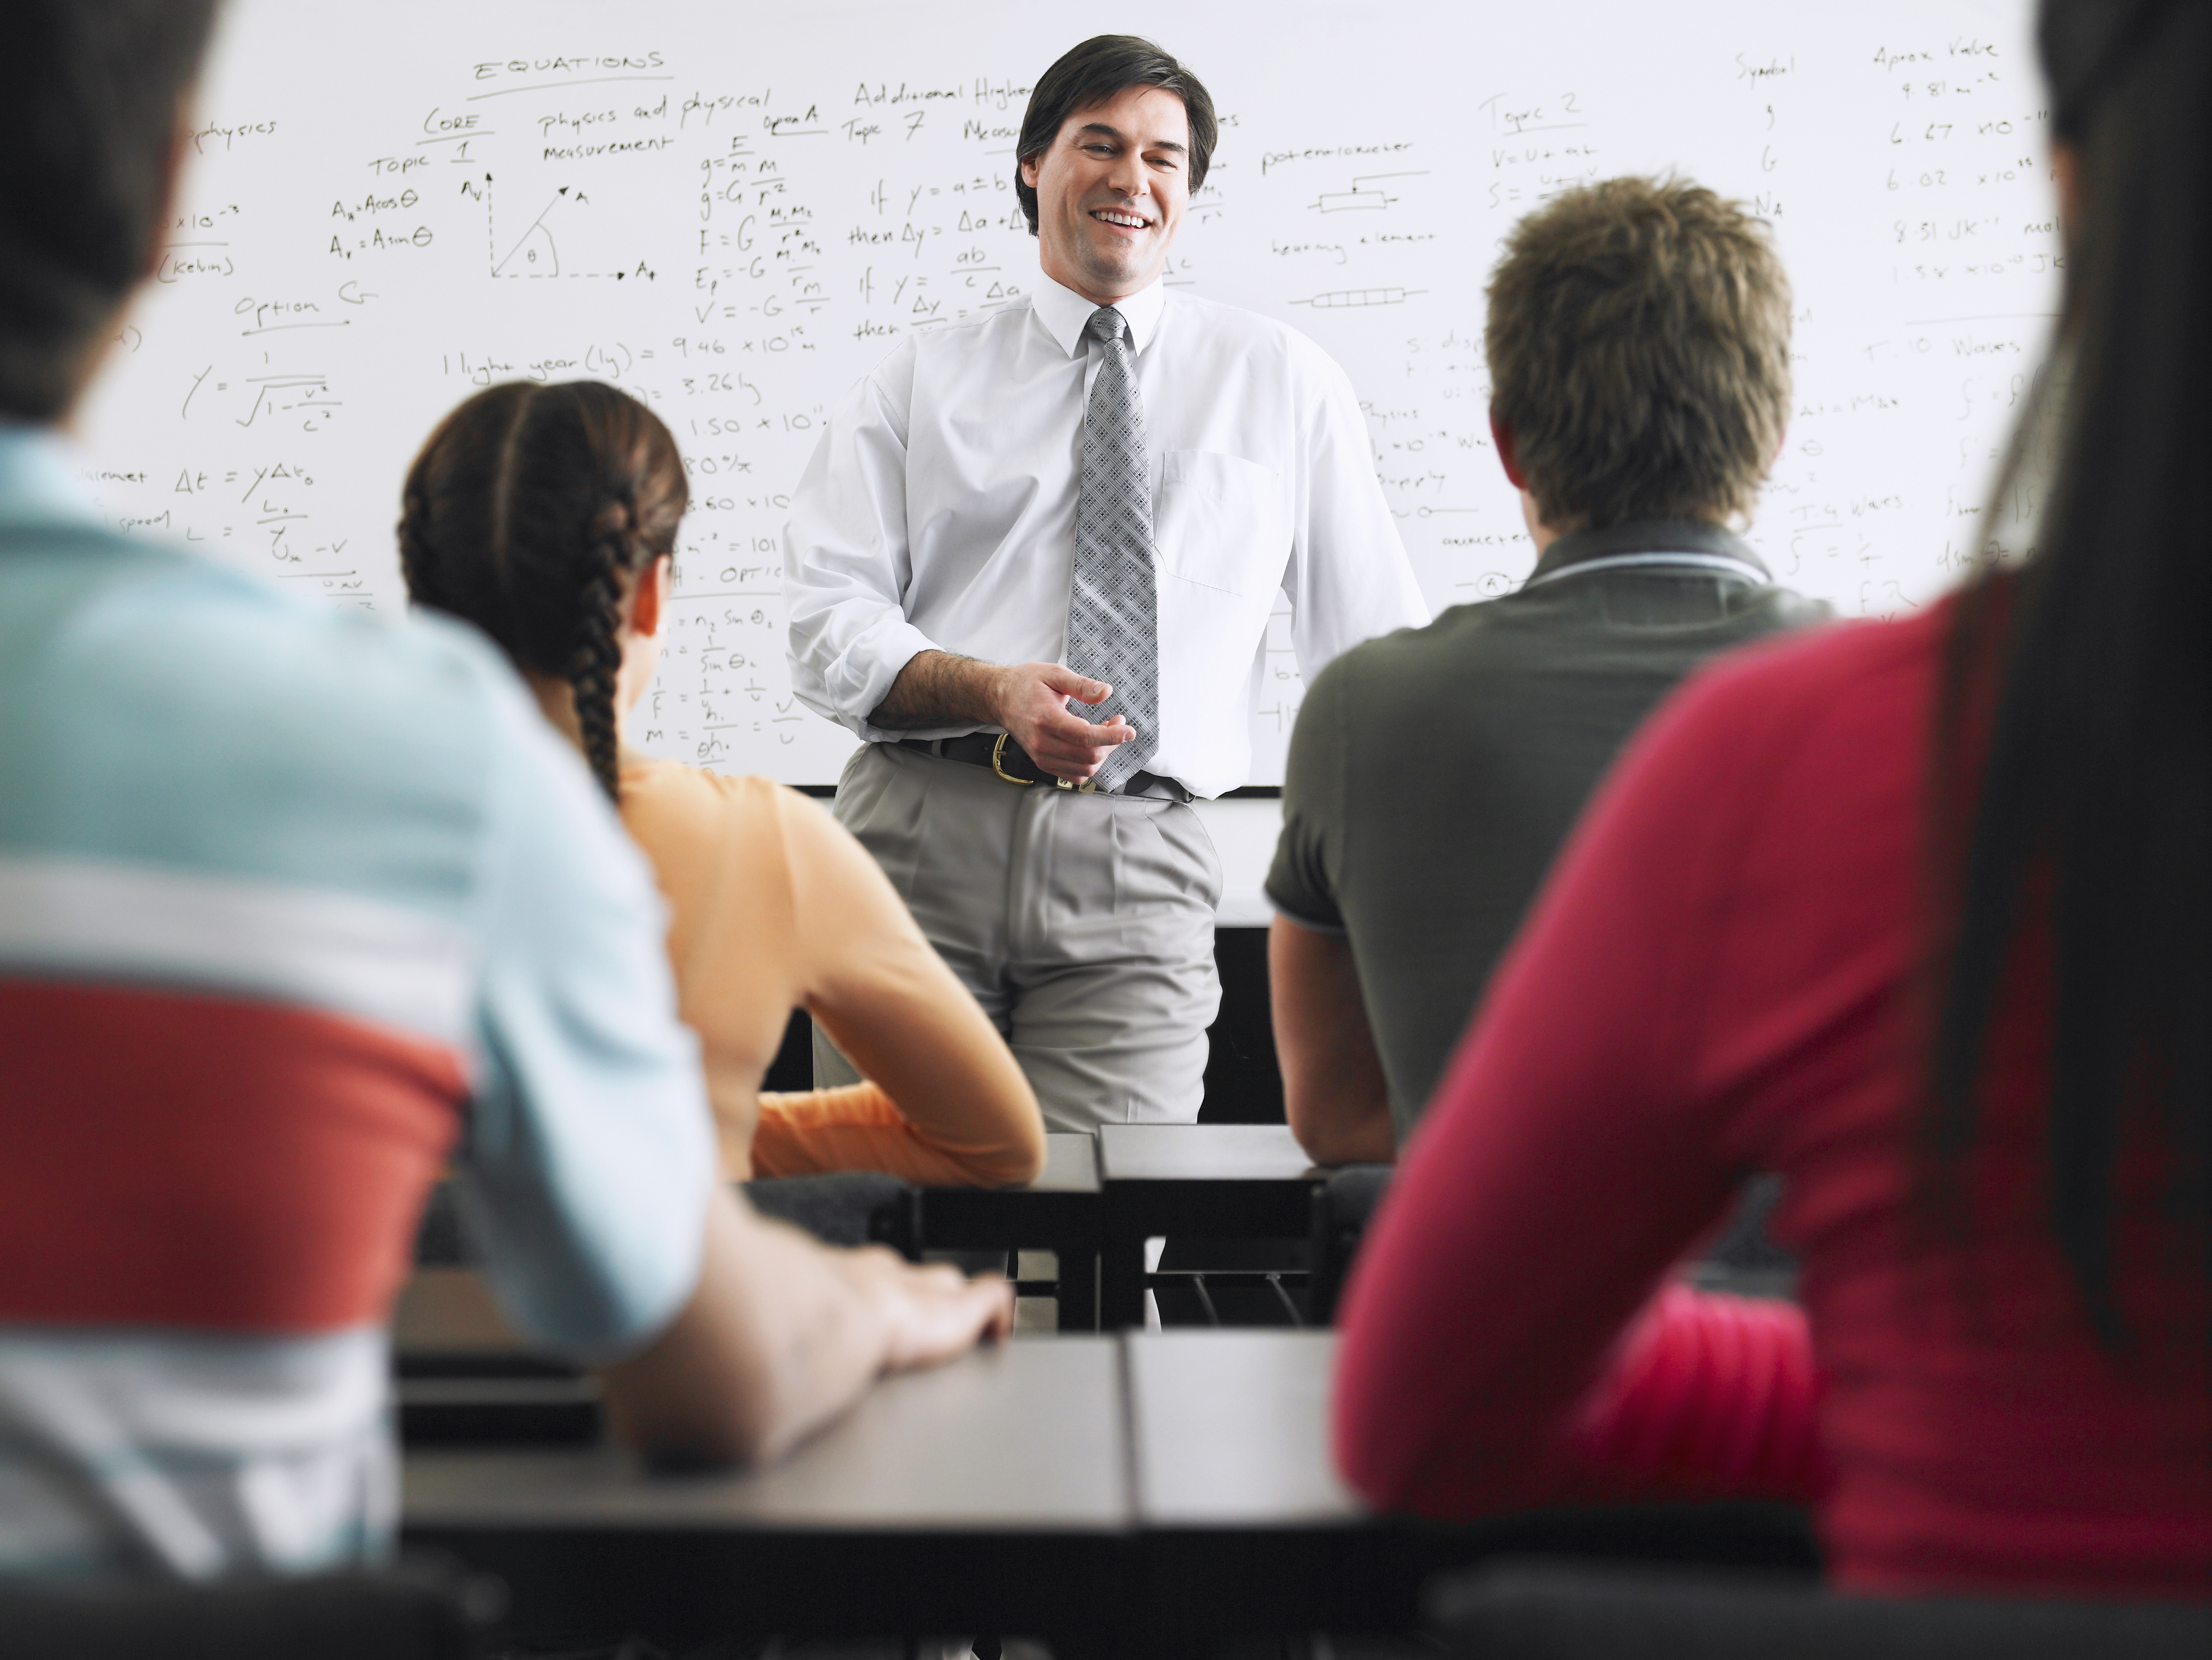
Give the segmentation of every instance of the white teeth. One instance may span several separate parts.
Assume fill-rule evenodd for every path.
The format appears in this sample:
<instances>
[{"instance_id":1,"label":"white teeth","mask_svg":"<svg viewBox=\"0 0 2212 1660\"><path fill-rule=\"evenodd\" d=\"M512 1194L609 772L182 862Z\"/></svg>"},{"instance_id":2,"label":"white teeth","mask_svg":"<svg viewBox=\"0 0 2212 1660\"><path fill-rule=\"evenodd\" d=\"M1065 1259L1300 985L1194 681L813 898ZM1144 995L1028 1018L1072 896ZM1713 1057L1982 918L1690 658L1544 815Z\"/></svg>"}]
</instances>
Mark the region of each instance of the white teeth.
<instances>
[{"instance_id":1,"label":"white teeth","mask_svg":"<svg viewBox=\"0 0 2212 1660\"><path fill-rule=\"evenodd\" d=\"M1121 215L1102 210L1093 215L1102 221L1133 228L1144 228L1147 221L1132 215Z\"/></svg>"}]
</instances>

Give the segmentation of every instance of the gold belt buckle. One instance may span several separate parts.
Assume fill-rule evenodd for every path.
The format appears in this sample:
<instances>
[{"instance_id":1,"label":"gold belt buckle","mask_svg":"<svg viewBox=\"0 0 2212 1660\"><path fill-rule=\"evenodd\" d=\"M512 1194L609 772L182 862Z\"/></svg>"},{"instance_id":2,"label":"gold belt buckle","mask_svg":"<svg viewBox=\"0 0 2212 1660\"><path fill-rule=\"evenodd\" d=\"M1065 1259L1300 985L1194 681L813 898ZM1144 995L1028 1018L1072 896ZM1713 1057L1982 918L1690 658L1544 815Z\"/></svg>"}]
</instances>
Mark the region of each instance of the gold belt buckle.
<instances>
[{"instance_id":1,"label":"gold belt buckle","mask_svg":"<svg viewBox=\"0 0 2212 1660\"><path fill-rule=\"evenodd\" d=\"M991 752L992 770L1000 779L1021 787L1026 787L1037 781L1017 777L1006 772L1002 766L1003 753L1011 734L1001 733Z\"/></svg>"},{"instance_id":2,"label":"gold belt buckle","mask_svg":"<svg viewBox=\"0 0 2212 1660\"><path fill-rule=\"evenodd\" d=\"M1007 772L1003 766L1003 752L1012 735L1002 733L994 745L991 754L992 770L1001 780L1025 788L1040 780L1021 779ZM1079 785L1055 777L1054 782L1059 789L1087 793L1096 793L1095 781L1086 780Z\"/></svg>"}]
</instances>

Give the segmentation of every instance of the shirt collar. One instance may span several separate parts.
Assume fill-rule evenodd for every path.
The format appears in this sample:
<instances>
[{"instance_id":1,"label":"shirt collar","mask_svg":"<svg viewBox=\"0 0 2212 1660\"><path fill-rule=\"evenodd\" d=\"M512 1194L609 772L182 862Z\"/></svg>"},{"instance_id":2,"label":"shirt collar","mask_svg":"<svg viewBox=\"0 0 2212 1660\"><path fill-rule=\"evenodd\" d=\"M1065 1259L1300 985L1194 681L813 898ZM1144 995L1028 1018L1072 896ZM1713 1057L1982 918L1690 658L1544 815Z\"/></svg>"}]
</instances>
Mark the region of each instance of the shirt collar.
<instances>
[{"instance_id":1,"label":"shirt collar","mask_svg":"<svg viewBox=\"0 0 2212 1660\"><path fill-rule=\"evenodd\" d=\"M1045 330L1071 358L1079 355L1086 346L1085 328L1091 315L1098 309L1097 303L1041 274L1032 300L1034 312ZM1164 278L1115 304L1127 323L1133 352L1141 353L1157 330L1164 306Z\"/></svg>"},{"instance_id":2,"label":"shirt collar","mask_svg":"<svg viewBox=\"0 0 2212 1660\"><path fill-rule=\"evenodd\" d=\"M1632 560L1654 570L1676 565L1686 570L1726 574L1729 565L1741 566L1744 579L1771 583L1771 573L1750 547L1724 527L1705 521L1685 519L1642 519L1562 534L1547 547L1524 587L1543 583L1585 564Z\"/></svg>"},{"instance_id":3,"label":"shirt collar","mask_svg":"<svg viewBox=\"0 0 2212 1660\"><path fill-rule=\"evenodd\" d=\"M99 512L79 476L81 463L68 442L52 427L0 420L0 526L99 524Z\"/></svg>"}]
</instances>

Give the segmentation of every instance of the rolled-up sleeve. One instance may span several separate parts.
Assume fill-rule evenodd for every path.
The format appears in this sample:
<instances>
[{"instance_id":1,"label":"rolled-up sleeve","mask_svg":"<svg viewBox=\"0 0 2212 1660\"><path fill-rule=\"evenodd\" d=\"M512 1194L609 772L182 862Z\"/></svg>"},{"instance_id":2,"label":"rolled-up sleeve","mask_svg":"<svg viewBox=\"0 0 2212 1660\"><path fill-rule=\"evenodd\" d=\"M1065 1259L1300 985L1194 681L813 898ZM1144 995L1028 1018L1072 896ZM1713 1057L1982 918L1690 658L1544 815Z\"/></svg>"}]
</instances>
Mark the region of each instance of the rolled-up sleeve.
<instances>
[{"instance_id":1,"label":"rolled-up sleeve","mask_svg":"<svg viewBox=\"0 0 2212 1660\"><path fill-rule=\"evenodd\" d=\"M1290 748L1282 797L1283 825L1263 891L1277 911L1304 928L1341 936L1348 932L1337 900L1334 869L1341 862L1346 754L1343 711L1348 662L1333 663L1311 683L1299 712Z\"/></svg>"},{"instance_id":2,"label":"rolled-up sleeve","mask_svg":"<svg viewBox=\"0 0 2212 1660\"><path fill-rule=\"evenodd\" d=\"M905 663L935 643L907 620L903 602L913 575L906 515L907 421L914 376L913 348L904 346L865 379L830 419L798 487L785 532L785 595L788 620L787 657L793 690L804 704L872 742L898 736L872 725L866 718L882 703Z\"/></svg>"},{"instance_id":3,"label":"rolled-up sleeve","mask_svg":"<svg viewBox=\"0 0 2212 1660\"><path fill-rule=\"evenodd\" d=\"M1299 499L1292 553L1283 588L1293 608L1292 646L1301 673L1310 680L1340 653L1358 643L1401 627L1425 626L1431 619L1376 476L1367 427L1351 384L1340 367L1316 351L1320 392L1308 401L1299 457L1306 473Z\"/></svg>"}]
</instances>

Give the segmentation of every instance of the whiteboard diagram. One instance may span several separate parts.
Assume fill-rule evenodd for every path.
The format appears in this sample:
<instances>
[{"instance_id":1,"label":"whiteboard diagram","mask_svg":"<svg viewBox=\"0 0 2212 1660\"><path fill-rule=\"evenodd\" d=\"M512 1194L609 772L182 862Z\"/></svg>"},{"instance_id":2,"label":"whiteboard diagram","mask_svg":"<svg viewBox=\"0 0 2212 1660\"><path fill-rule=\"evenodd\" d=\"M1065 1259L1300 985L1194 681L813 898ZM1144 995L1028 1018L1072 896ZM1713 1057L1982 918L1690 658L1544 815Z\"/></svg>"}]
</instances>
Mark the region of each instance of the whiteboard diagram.
<instances>
[{"instance_id":1,"label":"whiteboard diagram","mask_svg":"<svg viewBox=\"0 0 2212 1660\"><path fill-rule=\"evenodd\" d=\"M614 11L574 0L393 1L372 11L231 0L191 129L188 174L149 296L134 310L82 423L87 474L112 524L175 539L322 602L394 615L404 608L392 534L405 466L439 417L473 390L504 379L606 379L647 401L676 433L691 477L665 662L641 736L657 754L811 785L835 779L853 738L794 703L782 658L781 534L790 494L830 414L899 342L1021 304L1038 281L1036 247L1012 190L1016 139L1032 82L1083 27L1048 10L973 0L930 10L848 0L773 9L656 0ZM1699 0L1687 11L1593 0L1532 9L1475 0L1385 0L1358 12L1304 0L1137 1L1112 26L1151 33L1208 82L1223 123L1212 172L1193 201L1166 279L1188 293L1269 313L1310 336L1344 366L1366 414L1377 480L1432 607L1509 592L1533 562L1517 501L1489 445L1483 292L1500 242L1518 217L1575 185L1619 173L1680 173L1752 203L1770 222L1796 288L1793 420L1748 538L1780 579L1855 615L1905 612L1942 591L1981 537L1994 454L2036 372L2058 294L2058 248L2027 0L1873 0L1846 9ZM1274 782L1304 685L1283 615L1259 664L1255 781Z\"/></svg>"}]
</instances>

